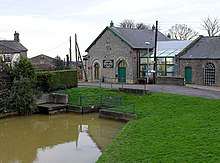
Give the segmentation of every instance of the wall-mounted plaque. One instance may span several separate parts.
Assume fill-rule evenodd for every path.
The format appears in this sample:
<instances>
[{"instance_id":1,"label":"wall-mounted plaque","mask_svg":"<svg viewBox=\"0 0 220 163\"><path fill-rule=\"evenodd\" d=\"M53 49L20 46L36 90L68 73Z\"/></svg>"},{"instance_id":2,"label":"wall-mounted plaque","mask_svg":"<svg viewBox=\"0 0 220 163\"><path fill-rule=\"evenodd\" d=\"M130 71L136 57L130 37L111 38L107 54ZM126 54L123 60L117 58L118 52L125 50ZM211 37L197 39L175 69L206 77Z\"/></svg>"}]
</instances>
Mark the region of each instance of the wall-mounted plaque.
<instances>
[{"instance_id":1,"label":"wall-mounted plaque","mask_svg":"<svg viewBox=\"0 0 220 163\"><path fill-rule=\"evenodd\" d=\"M114 60L103 60L103 68L114 68Z\"/></svg>"}]
</instances>

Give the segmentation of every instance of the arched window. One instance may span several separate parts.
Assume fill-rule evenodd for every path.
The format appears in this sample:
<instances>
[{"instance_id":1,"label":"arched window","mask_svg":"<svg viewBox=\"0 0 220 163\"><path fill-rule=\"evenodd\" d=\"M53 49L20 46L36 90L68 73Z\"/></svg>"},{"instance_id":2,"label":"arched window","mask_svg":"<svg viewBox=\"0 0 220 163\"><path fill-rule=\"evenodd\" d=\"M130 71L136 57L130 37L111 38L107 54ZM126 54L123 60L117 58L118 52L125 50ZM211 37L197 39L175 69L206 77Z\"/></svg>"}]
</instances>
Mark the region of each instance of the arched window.
<instances>
[{"instance_id":1,"label":"arched window","mask_svg":"<svg viewBox=\"0 0 220 163\"><path fill-rule=\"evenodd\" d=\"M95 63L94 68L94 77L95 79L99 79L99 67L100 67L98 63Z\"/></svg>"},{"instance_id":2,"label":"arched window","mask_svg":"<svg viewBox=\"0 0 220 163\"><path fill-rule=\"evenodd\" d=\"M126 67L127 66L124 60L123 60L119 62L118 67Z\"/></svg>"},{"instance_id":3,"label":"arched window","mask_svg":"<svg viewBox=\"0 0 220 163\"><path fill-rule=\"evenodd\" d=\"M215 65L212 63L207 63L205 67L204 74L205 81L204 79L205 82L205 86L206 85L210 86L215 84Z\"/></svg>"}]
</instances>

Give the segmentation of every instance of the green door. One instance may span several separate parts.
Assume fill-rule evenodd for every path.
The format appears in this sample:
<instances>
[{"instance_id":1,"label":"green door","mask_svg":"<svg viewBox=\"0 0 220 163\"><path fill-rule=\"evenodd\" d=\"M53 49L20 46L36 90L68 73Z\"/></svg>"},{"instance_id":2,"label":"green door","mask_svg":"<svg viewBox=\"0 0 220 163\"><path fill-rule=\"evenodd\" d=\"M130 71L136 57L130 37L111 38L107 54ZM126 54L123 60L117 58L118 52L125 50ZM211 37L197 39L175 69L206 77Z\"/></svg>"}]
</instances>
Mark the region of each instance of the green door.
<instances>
[{"instance_id":1,"label":"green door","mask_svg":"<svg viewBox=\"0 0 220 163\"><path fill-rule=\"evenodd\" d=\"M191 83L192 81L192 68L190 67L185 67L185 77L186 83Z\"/></svg>"},{"instance_id":2,"label":"green door","mask_svg":"<svg viewBox=\"0 0 220 163\"><path fill-rule=\"evenodd\" d=\"M125 84L126 80L126 67L119 67L118 70L118 82L124 82Z\"/></svg>"}]
</instances>

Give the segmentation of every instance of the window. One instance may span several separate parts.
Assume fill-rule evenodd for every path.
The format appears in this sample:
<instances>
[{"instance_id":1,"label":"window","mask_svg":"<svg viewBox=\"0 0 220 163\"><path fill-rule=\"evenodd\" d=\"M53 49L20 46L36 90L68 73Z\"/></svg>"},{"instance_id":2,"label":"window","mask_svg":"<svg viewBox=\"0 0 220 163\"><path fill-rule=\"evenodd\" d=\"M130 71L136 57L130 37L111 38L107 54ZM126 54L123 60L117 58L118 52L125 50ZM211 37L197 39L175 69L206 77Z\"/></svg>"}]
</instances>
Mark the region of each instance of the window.
<instances>
[{"instance_id":1,"label":"window","mask_svg":"<svg viewBox=\"0 0 220 163\"><path fill-rule=\"evenodd\" d=\"M126 67L127 66L124 60L122 60L121 62L120 60L118 67Z\"/></svg>"},{"instance_id":2,"label":"window","mask_svg":"<svg viewBox=\"0 0 220 163\"><path fill-rule=\"evenodd\" d=\"M210 86L215 84L215 65L212 63L207 63L205 67L204 74L205 81L205 85L206 85Z\"/></svg>"},{"instance_id":3,"label":"window","mask_svg":"<svg viewBox=\"0 0 220 163\"><path fill-rule=\"evenodd\" d=\"M95 79L99 79L99 67L100 67L98 63L95 63L94 68L94 77Z\"/></svg>"}]
</instances>

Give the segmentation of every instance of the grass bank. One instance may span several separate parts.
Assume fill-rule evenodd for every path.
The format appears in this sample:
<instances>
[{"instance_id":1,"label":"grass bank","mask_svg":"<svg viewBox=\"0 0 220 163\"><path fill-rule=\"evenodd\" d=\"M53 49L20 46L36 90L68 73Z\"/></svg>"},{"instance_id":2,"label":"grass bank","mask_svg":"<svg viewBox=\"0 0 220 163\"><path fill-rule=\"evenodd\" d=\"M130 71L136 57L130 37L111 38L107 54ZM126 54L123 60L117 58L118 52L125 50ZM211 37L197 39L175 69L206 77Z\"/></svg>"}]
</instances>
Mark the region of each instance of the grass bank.
<instances>
[{"instance_id":1,"label":"grass bank","mask_svg":"<svg viewBox=\"0 0 220 163\"><path fill-rule=\"evenodd\" d=\"M99 159L97 163L140 162L220 162L220 100L213 99L209 99L179 95L157 93L153 93L144 96L140 95L128 94L114 92L110 92L109 89L97 88L78 88L64 91L71 96L91 94L103 94L107 93L122 96L124 100L128 100L136 103L136 110L138 117L137 119L128 123L114 140L112 144L107 148ZM74 97L69 102L74 103L75 102Z\"/></svg>"}]
</instances>

